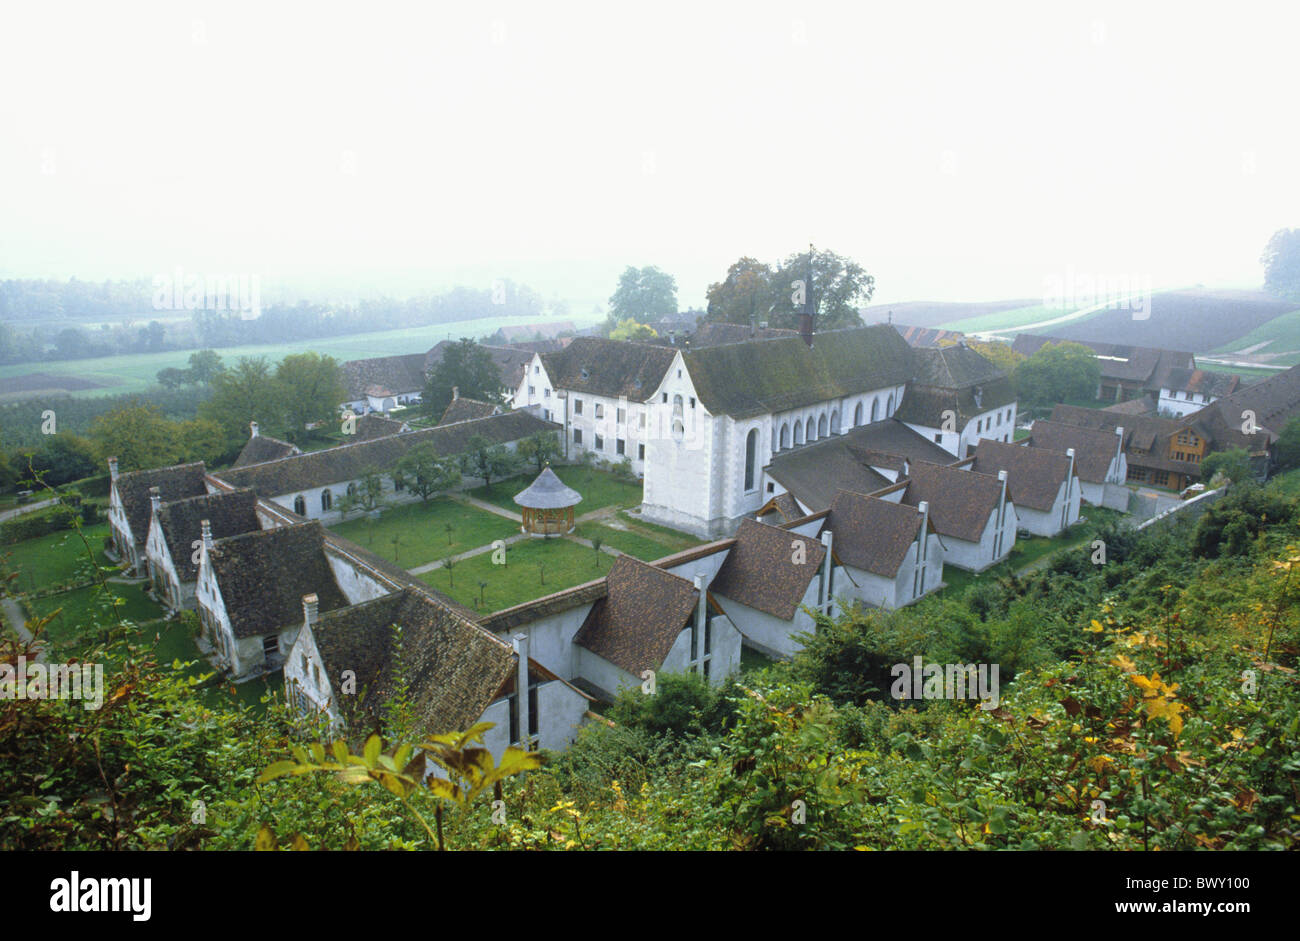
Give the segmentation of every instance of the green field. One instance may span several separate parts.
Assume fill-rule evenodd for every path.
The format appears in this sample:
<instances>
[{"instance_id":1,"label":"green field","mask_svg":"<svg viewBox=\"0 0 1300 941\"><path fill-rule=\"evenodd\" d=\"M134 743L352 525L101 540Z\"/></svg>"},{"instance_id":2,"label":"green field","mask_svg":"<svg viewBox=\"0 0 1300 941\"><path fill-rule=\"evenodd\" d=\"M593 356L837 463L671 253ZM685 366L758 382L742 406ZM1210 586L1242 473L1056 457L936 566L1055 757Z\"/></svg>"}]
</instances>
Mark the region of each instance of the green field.
<instances>
[{"instance_id":1,"label":"green field","mask_svg":"<svg viewBox=\"0 0 1300 941\"><path fill-rule=\"evenodd\" d=\"M523 540L507 548L505 565L493 564L493 553L485 553L456 564L450 572L440 568L419 576L426 584L471 608L486 612L499 610L600 577L607 572L613 560L609 555L561 538ZM480 582L485 582L487 587L480 589Z\"/></svg>"},{"instance_id":2,"label":"green field","mask_svg":"<svg viewBox=\"0 0 1300 941\"><path fill-rule=\"evenodd\" d=\"M951 321L938 325L943 329L956 330L967 333L974 333L1007 330L1066 315L1072 310L1036 305Z\"/></svg>"},{"instance_id":3,"label":"green field","mask_svg":"<svg viewBox=\"0 0 1300 941\"><path fill-rule=\"evenodd\" d=\"M217 348L218 352L228 364L242 356L263 356L275 362L290 353L317 352L330 355L341 361L378 356L423 352L442 340L465 336L486 337L505 325L527 324L536 317L501 317L467 321L458 321L426 326L281 343ZM34 372L81 377L103 382L106 386L70 393L77 396L96 396L140 392L155 384L157 372L167 367L186 368L191 350L160 353L125 355L64 361L21 364L0 367L0 379Z\"/></svg>"},{"instance_id":4,"label":"green field","mask_svg":"<svg viewBox=\"0 0 1300 941\"><path fill-rule=\"evenodd\" d=\"M32 619L53 614L53 618L46 626L47 636L53 643L75 649L86 640L87 626L93 624L114 624L111 604L97 585L59 593L25 603ZM111 592L124 602L116 608L121 618L140 625L160 618L163 613L162 608L143 594L140 585L117 585L110 583Z\"/></svg>"},{"instance_id":5,"label":"green field","mask_svg":"<svg viewBox=\"0 0 1300 941\"><path fill-rule=\"evenodd\" d=\"M447 497L437 497L425 503L411 503L386 508L378 520L358 518L332 525L332 531L406 568L414 567L518 534L518 525L505 518L454 501ZM400 541L394 546L393 537Z\"/></svg>"},{"instance_id":6,"label":"green field","mask_svg":"<svg viewBox=\"0 0 1300 941\"><path fill-rule=\"evenodd\" d=\"M575 535L589 540L599 536L603 545L648 562L700 545L704 542L692 536L659 526L635 520L626 513L621 513L606 522L589 522L578 525Z\"/></svg>"},{"instance_id":7,"label":"green field","mask_svg":"<svg viewBox=\"0 0 1300 941\"><path fill-rule=\"evenodd\" d=\"M643 489L641 482L636 480L629 481L621 479L612 474L582 465L552 466L552 469L561 481L581 495L582 501L574 508L577 516L610 506L635 506L641 504ZM468 495L516 513L520 512L520 506L513 501L514 495L526 489L538 475L534 470L517 476L493 482L490 486L466 491Z\"/></svg>"},{"instance_id":8,"label":"green field","mask_svg":"<svg viewBox=\"0 0 1300 941\"><path fill-rule=\"evenodd\" d=\"M20 572L15 586L17 591L27 592L70 581L77 576L79 567L86 558L84 545L73 529L32 539L10 546L0 548L0 553L9 557L6 564L10 571ZM111 564L103 554L103 538L108 534L109 528L107 522L84 527L82 531L100 565L107 566Z\"/></svg>"},{"instance_id":9,"label":"green field","mask_svg":"<svg viewBox=\"0 0 1300 941\"><path fill-rule=\"evenodd\" d=\"M1270 361L1282 365L1294 365L1300 362L1300 310L1296 310L1281 315L1265 323L1241 337L1213 351L1220 354L1236 353L1260 344L1267 344L1253 351L1248 355L1269 355L1278 357Z\"/></svg>"}]
</instances>

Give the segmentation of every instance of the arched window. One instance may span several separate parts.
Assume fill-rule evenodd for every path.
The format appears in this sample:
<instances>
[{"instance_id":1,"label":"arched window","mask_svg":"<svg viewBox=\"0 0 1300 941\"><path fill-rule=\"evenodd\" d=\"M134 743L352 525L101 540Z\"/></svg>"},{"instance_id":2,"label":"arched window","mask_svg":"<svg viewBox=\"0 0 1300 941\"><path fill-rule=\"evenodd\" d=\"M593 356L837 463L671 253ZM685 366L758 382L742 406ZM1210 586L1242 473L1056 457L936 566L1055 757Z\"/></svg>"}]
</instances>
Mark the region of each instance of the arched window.
<instances>
[{"instance_id":1,"label":"arched window","mask_svg":"<svg viewBox=\"0 0 1300 941\"><path fill-rule=\"evenodd\" d=\"M802 422L797 419L794 423L794 445L798 446L804 443Z\"/></svg>"},{"instance_id":2,"label":"arched window","mask_svg":"<svg viewBox=\"0 0 1300 941\"><path fill-rule=\"evenodd\" d=\"M886 417L892 416L894 409L894 398L891 392L888 397L886 409Z\"/></svg>"},{"instance_id":3,"label":"arched window","mask_svg":"<svg viewBox=\"0 0 1300 941\"><path fill-rule=\"evenodd\" d=\"M332 506L332 492L328 489L322 490L321 499L321 507L322 511L327 512L331 510Z\"/></svg>"},{"instance_id":4,"label":"arched window","mask_svg":"<svg viewBox=\"0 0 1300 941\"><path fill-rule=\"evenodd\" d=\"M790 446L789 429L789 424L783 421L780 431L780 449L784 450Z\"/></svg>"},{"instance_id":5,"label":"arched window","mask_svg":"<svg viewBox=\"0 0 1300 941\"><path fill-rule=\"evenodd\" d=\"M771 452L775 454L778 450L778 430L774 423L772 427L771 436Z\"/></svg>"},{"instance_id":6,"label":"arched window","mask_svg":"<svg viewBox=\"0 0 1300 941\"><path fill-rule=\"evenodd\" d=\"M879 400L873 398L871 410L871 422L873 423L879 420Z\"/></svg>"},{"instance_id":7,"label":"arched window","mask_svg":"<svg viewBox=\"0 0 1300 941\"><path fill-rule=\"evenodd\" d=\"M853 427L857 427L862 424L863 414L862 402L858 402L855 407L853 422Z\"/></svg>"},{"instance_id":8,"label":"arched window","mask_svg":"<svg viewBox=\"0 0 1300 941\"><path fill-rule=\"evenodd\" d=\"M306 509L305 500L302 495L297 495L294 500L294 511L297 515L306 516Z\"/></svg>"},{"instance_id":9,"label":"arched window","mask_svg":"<svg viewBox=\"0 0 1300 941\"><path fill-rule=\"evenodd\" d=\"M678 394L673 397L673 413L675 417L681 417L683 414L683 400L682 395Z\"/></svg>"},{"instance_id":10,"label":"arched window","mask_svg":"<svg viewBox=\"0 0 1300 941\"><path fill-rule=\"evenodd\" d=\"M815 420L811 416L807 418L805 425L805 439L809 444L817 440Z\"/></svg>"},{"instance_id":11,"label":"arched window","mask_svg":"<svg viewBox=\"0 0 1300 941\"><path fill-rule=\"evenodd\" d=\"M672 427L672 433L675 440L679 441L683 440L684 434L684 423L679 419L674 419Z\"/></svg>"},{"instance_id":12,"label":"arched window","mask_svg":"<svg viewBox=\"0 0 1300 941\"><path fill-rule=\"evenodd\" d=\"M745 491L750 493L755 487L755 473L757 438L757 429L751 429L746 438L744 484Z\"/></svg>"},{"instance_id":13,"label":"arched window","mask_svg":"<svg viewBox=\"0 0 1300 941\"><path fill-rule=\"evenodd\" d=\"M825 413L822 413L818 419L817 434L818 438L822 438L827 435L828 431L827 417Z\"/></svg>"}]
</instances>

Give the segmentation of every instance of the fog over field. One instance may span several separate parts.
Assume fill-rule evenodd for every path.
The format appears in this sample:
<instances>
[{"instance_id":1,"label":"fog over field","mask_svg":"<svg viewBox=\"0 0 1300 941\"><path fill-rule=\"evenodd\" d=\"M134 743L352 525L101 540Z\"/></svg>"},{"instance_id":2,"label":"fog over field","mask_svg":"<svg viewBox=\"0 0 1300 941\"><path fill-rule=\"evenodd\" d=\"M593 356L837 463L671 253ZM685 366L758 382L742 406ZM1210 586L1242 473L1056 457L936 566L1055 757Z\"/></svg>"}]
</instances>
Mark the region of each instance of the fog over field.
<instances>
[{"instance_id":1,"label":"fog over field","mask_svg":"<svg viewBox=\"0 0 1300 941\"><path fill-rule=\"evenodd\" d=\"M813 243L859 261L877 280L876 302L1041 298L1045 279L1066 269L1149 278L1156 288L1260 285L1259 253L1270 234L1297 219L1300 128L1293 119L1295 5L1241 3L1226 18L1220 5L1175 3L861 5L838 3L669 3L636 9L597 4L392 5L373 10L345 4L162 3L10 6L4 14L0 45L0 278L147 278L174 268L259 275L267 289L342 300L515 279L585 315L605 304L624 266L656 265L676 277L682 306L703 306L705 288L743 254L774 261Z\"/></svg>"}]
</instances>

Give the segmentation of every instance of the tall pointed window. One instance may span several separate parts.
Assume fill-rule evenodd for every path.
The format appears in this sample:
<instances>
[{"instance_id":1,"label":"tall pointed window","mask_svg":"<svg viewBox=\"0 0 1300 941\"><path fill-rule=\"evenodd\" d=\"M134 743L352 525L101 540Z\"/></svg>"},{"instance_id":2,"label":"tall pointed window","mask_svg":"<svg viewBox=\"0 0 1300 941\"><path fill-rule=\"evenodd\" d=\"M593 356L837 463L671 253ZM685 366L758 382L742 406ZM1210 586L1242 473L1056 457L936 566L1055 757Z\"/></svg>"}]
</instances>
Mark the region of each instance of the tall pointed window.
<instances>
[{"instance_id":1,"label":"tall pointed window","mask_svg":"<svg viewBox=\"0 0 1300 941\"><path fill-rule=\"evenodd\" d=\"M744 491L749 492L755 490L755 473L757 438L757 429L751 429L746 438L744 484Z\"/></svg>"}]
</instances>

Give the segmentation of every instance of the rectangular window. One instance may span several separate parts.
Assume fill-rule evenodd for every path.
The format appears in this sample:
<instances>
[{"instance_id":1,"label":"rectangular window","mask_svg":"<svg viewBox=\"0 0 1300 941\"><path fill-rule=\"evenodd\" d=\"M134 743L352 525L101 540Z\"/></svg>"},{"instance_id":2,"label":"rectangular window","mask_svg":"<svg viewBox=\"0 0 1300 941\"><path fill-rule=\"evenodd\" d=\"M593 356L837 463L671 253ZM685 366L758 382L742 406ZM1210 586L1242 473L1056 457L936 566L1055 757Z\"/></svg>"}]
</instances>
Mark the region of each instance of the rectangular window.
<instances>
[{"instance_id":1,"label":"rectangular window","mask_svg":"<svg viewBox=\"0 0 1300 941\"><path fill-rule=\"evenodd\" d=\"M582 429L574 429L573 436L574 434L573 440L576 445L582 445Z\"/></svg>"},{"instance_id":2,"label":"rectangular window","mask_svg":"<svg viewBox=\"0 0 1300 941\"><path fill-rule=\"evenodd\" d=\"M595 406L594 417L597 419L602 419L604 414L603 408L603 404L597 402Z\"/></svg>"},{"instance_id":3,"label":"rectangular window","mask_svg":"<svg viewBox=\"0 0 1300 941\"><path fill-rule=\"evenodd\" d=\"M574 414L579 415L583 414L583 400L574 398Z\"/></svg>"},{"instance_id":4,"label":"rectangular window","mask_svg":"<svg viewBox=\"0 0 1300 941\"><path fill-rule=\"evenodd\" d=\"M694 397L690 397L689 402L690 408L694 409L696 406L696 401Z\"/></svg>"},{"instance_id":5,"label":"rectangular window","mask_svg":"<svg viewBox=\"0 0 1300 941\"><path fill-rule=\"evenodd\" d=\"M616 454L620 456L625 455L625 443L624 439L616 439Z\"/></svg>"},{"instance_id":6,"label":"rectangular window","mask_svg":"<svg viewBox=\"0 0 1300 941\"><path fill-rule=\"evenodd\" d=\"M529 708L529 714L528 731L530 738L536 737L539 733L538 689L536 685L531 685L528 692Z\"/></svg>"},{"instance_id":7,"label":"rectangular window","mask_svg":"<svg viewBox=\"0 0 1300 941\"><path fill-rule=\"evenodd\" d=\"M549 399L551 396L551 388L547 387L543 389L543 397Z\"/></svg>"},{"instance_id":8,"label":"rectangular window","mask_svg":"<svg viewBox=\"0 0 1300 941\"><path fill-rule=\"evenodd\" d=\"M540 370L539 366L535 364L533 368L534 374L538 374Z\"/></svg>"},{"instance_id":9,"label":"rectangular window","mask_svg":"<svg viewBox=\"0 0 1300 941\"><path fill-rule=\"evenodd\" d=\"M646 414L642 411L639 415L639 421L638 423L640 428L643 429L646 427Z\"/></svg>"},{"instance_id":10,"label":"rectangular window","mask_svg":"<svg viewBox=\"0 0 1300 941\"><path fill-rule=\"evenodd\" d=\"M638 444L638 460L644 461L645 455L645 448L644 444Z\"/></svg>"},{"instance_id":11,"label":"rectangular window","mask_svg":"<svg viewBox=\"0 0 1300 941\"><path fill-rule=\"evenodd\" d=\"M668 399L668 395L665 391L662 395L662 403L667 405Z\"/></svg>"},{"instance_id":12,"label":"rectangular window","mask_svg":"<svg viewBox=\"0 0 1300 941\"><path fill-rule=\"evenodd\" d=\"M942 439L942 434L937 432L934 436L934 441L937 443L941 443Z\"/></svg>"},{"instance_id":13,"label":"rectangular window","mask_svg":"<svg viewBox=\"0 0 1300 941\"><path fill-rule=\"evenodd\" d=\"M534 386L530 385L528 388L528 393L529 397L535 396L536 391Z\"/></svg>"},{"instance_id":14,"label":"rectangular window","mask_svg":"<svg viewBox=\"0 0 1300 941\"><path fill-rule=\"evenodd\" d=\"M279 644L278 635L272 634L263 637L263 646L264 654L268 657L279 653Z\"/></svg>"},{"instance_id":15,"label":"rectangular window","mask_svg":"<svg viewBox=\"0 0 1300 941\"><path fill-rule=\"evenodd\" d=\"M616 412L616 419L617 423L622 424L625 422L625 410L619 407Z\"/></svg>"},{"instance_id":16,"label":"rectangular window","mask_svg":"<svg viewBox=\"0 0 1300 941\"><path fill-rule=\"evenodd\" d=\"M520 740L517 696L512 694L508 697L509 727L509 737L511 743L516 743Z\"/></svg>"},{"instance_id":17,"label":"rectangular window","mask_svg":"<svg viewBox=\"0 0 1300 941\"><path fill-rule=\"evenodd\" d=\"M603 450L603 437L599 434L594 434L594 449L598 451Z\"/></svg>"}]
</instances>

